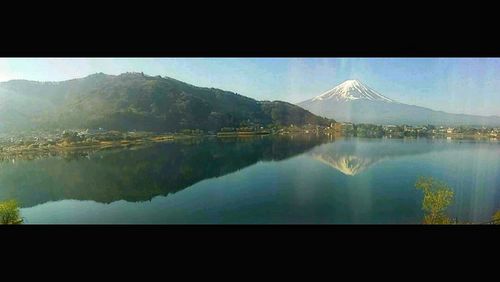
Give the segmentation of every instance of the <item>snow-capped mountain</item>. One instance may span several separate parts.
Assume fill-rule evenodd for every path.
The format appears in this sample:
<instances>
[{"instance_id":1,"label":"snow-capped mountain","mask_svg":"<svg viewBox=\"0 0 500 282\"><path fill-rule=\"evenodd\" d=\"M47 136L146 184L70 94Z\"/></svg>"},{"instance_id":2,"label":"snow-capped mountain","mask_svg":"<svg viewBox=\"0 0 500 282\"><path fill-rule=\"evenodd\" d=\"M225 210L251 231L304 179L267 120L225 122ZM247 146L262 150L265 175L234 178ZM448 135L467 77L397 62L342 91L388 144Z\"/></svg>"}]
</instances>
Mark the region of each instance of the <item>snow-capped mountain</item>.
<instances>
[{"instance_id":1,"label":"snow-capped mountain","mask_svg":"<svg viewBox=\"0 0 500 282\"><path fill-rule=\"evenodd\" d=\"M382 95L364 84L357 80L346 80L346 81L331 89L316 97L311 100L314 101L330 100L341 101L349 101L361 99L364 99L372 101L395 102L395 101L389 98Z\"/></svg>"},{"instance_id":2,"label":"snow-capped mountain","mask_svg":"<svg viewBox=\"0 0 500 282\"><path fill-rule=\"evenodd\" d=\"M496 116L492 116L486 117L482 116L459 114L453 114L437 111L422 107L400 103L379 93L375 90L357 80L347 80L320 95L297 104L315 114L343 122L382 124L398 124L421 125L427 124L442 125L475 125L500 126L500 117Z\"/></svg>"}]
</instances>

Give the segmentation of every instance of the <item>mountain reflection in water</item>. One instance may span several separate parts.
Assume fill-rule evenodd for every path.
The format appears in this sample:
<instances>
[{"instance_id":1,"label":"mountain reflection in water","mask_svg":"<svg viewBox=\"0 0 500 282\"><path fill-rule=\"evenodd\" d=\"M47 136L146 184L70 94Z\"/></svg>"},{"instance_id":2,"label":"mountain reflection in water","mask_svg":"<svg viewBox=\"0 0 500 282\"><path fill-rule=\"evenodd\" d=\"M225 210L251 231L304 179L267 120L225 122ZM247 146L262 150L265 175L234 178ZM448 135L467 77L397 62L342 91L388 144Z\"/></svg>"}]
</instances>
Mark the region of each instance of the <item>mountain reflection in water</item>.
<instances>
[{"instance_id":1,"label":"mountain reflection in water","mask_svg":"<svg viewBox=\"0 0 500 282\"><path fill-rule=\"evenodd\" d=\"M418 141L415 139L404 140L401 142L395 142L388 139L367 139L369 138L359 139L355 138L349 139L339 139L332 143L317 147L309 153L312 158L333 168L348 176L353 176L361 173L376 163L386 159L390 159L402 156L415 155L427 153L432 151L449 149L453 147L448 146L444 140L437 140L427 139L426 142ZM434 146L428 146L430 142Z\"/></svg>"}]
</instances>

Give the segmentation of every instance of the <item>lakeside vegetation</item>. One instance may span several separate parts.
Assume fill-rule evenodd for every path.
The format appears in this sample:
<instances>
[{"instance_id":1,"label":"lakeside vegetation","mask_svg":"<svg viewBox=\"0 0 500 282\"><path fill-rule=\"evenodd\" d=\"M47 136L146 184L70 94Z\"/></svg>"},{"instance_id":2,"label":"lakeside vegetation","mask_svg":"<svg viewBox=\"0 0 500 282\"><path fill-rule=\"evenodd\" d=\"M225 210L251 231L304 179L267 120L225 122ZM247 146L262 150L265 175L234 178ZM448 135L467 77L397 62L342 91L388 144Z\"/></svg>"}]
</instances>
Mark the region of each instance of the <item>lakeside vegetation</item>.
<instances>
[{"instance_id":1,"label":"lakeside vegetation","mask_svg":"<svg viewBox=\"0 0 500 282\"><path fill-rule=\"evenodd\" d=\"M444 183L429 177L420 177L415 185L416 188L423 191L422 209L425 213L423 221L423 224L450 224L457 222L453 219L447 214L447 210L453 200L454 194L453 190Z\"/></svg>"},{"instance_id":2,"label":"lakeside vegetation","mask_svg":"<svg viewBox=\"0 0 500 282\"><path fill-rule=\"evenodd\" d=\"M415 184L415 187L423 192L422 209L424 212L423 224L500 224L500 209L494 213L489 221L476 223L468 222L459 222L458 219L450 216L448 209L453 203L454 199L454 193L451 187L450 187L445 183L437 180L431 177L420 177Z\"/></svg>"},{"instance_id":3,"label":"lakeside vegetation","mask_svg":"<svg viewBox=\"0 0 500 282\"><path fill-rule=\"evenodd\" d=\"M19 206L16 200L9 200L7 201L0 202L0 224L19 224L23 222L23 220L20 215Z\"/></svg>"}]
</instances>

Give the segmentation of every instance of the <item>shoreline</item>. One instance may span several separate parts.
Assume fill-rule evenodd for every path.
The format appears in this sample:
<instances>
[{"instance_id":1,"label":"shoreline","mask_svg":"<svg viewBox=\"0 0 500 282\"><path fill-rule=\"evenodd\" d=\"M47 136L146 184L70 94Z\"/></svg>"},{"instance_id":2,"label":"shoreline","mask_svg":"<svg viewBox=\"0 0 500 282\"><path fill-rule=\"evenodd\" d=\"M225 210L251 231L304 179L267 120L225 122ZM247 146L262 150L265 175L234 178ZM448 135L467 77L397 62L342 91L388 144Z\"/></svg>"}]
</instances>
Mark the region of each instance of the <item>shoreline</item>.
<instances>
[{"instance_id":1,"label":"shoreline","mask_svg":"<svg viewBox=\"0 0 500 282\"><path fill-rule=\"evenodd\" d=\"M69 153L73 153L89 151L94 152L109 149L123 148L138 147L157 143L170 142L181 139L193 138L194 136L176 138L173 136L165 136L156 136L142 139L132 140L117 140L101 141L89 143L79 142L72 143L65 141L59 142L55 144L49 144L33 146L31 145L13 145L3 146L0 143L0 161L5 159L25 157L25 158L30 159L30 157L36 158L38 156L48 156L63 155Z\"/></svg>"},{"instance_id":2,"label":"shoreline","mask_svg":"<svg viewBox=\"0 0 500 282\"><path fill-rule=\"evenodd\" d=\"M394 139L412 139L447 140L463 140L486 141L498 141L498 139L485 136L455 135L410 136L356 136L349 134L339 134L339 132L325 132L321 133L301 131L302 132L259 132L255 133L251 132L232 132L212 134L194 135L180 135L172 134L166 135L162 134L149 136L132 140L123 139L115 140L106 140L90 142L76 142L60 141L53 144L35 145L4 145L0 143L0 161L12 161L18 159L23 159L28 160L53 156L68 155L82 153L94 153L98 151L112 149L120 149L140 147L161 143L165 143L203 138L247 138L277 135L281 136L286 135L321 135L325 137L344 138Z\"/></svg>"}]
</instances>

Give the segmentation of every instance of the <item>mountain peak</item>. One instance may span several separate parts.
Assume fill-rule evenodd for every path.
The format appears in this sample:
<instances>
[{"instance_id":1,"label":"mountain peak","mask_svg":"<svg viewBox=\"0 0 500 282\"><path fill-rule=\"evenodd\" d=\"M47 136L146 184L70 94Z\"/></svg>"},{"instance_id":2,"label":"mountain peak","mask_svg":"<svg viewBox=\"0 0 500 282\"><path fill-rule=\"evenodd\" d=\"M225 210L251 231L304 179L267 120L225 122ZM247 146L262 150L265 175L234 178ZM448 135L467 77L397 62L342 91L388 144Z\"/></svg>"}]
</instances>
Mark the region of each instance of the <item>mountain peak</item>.
<instances>
[{"instance_id":1,"label":"mountain peak","mask_svg":"<svg viewBox=\"0 0 500 282\"><path fill-rule=\"evenodd\" d=\"M349 79L351 80L347 80L340 84L350 85L359 84L361 84L361 82L359 80L355 79Z\"/></svg>"},{"instance_id":2,"label":"mountain peak","mask_svg":"<svg viewBox=\"0 0 500 282\"><path fill-rule=\"evenodd\" d=\"M312 99L312 101L333 99L339 101L349 101L361 99L374 101L391 102L396 102L391 99L386 97L367 86L358 80L354 79L349 79L331 89L316 97Z\"/></svg>"}]
</instances>

